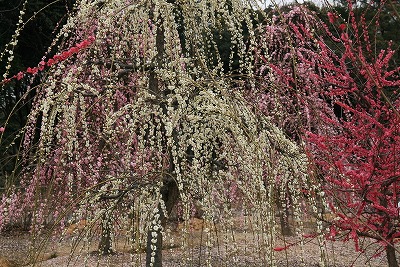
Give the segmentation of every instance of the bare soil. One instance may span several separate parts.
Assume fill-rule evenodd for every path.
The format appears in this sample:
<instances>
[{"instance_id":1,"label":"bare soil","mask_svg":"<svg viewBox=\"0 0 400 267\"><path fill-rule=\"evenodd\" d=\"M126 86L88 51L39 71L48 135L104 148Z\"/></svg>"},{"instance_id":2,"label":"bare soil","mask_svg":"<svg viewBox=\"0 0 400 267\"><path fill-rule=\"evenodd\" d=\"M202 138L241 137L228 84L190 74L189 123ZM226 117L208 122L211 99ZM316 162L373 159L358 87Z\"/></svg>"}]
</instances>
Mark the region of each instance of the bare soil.
<instances>
[{"instance_id":1,"label":"bare soil","mask_svg":"<svg viewBox=\"0 0 400 267\"><path fill-rule=\"evenodd\" d=\"M265 262L271 261L262 259L263 255L258 253L257 244L249 237L249 233L238 231L234 234L237 243L235 254L228 252L221 240L221 245L208 248L201 244L201 221L193 221L192 231L190 248L185 250L179 247L167 246L163 251L163 267L188 266L208 266L208 262L213 266L239 266L248 267L265 266ZM39 256L34 266L52 267L75 266L73 267L87 266L91 267L98 266L145 266L145 253L132 253L123 240L119 238L114 246L116 253L109 256L99 256L96 252L96 243L82 250L77 249L73 256L69 256L74 243L72 236L61 241L56 239L49 241L47 246ZM369 246L365 253L356 252L352 242L328 241L324 244L328 266L337 267L345 267L349 266L360 267L378 267L387 266L384 253L374 257L374 252L378 247L367 244L372 240L365 240L363 246ZM287 237L280 240L278 246L285 246L289 244L296 244L287 249L276 252L276 266L295 266L315 267L320 266L320 245L316 239L305 239L301 246L297 237ZM29 255L32 242L31 237L28 233L14 231L0 237L0 267L8 267L31 266L32 259ZM179 229L175 229L174 235L179 239Z\"/></svg>"}]
</instances>

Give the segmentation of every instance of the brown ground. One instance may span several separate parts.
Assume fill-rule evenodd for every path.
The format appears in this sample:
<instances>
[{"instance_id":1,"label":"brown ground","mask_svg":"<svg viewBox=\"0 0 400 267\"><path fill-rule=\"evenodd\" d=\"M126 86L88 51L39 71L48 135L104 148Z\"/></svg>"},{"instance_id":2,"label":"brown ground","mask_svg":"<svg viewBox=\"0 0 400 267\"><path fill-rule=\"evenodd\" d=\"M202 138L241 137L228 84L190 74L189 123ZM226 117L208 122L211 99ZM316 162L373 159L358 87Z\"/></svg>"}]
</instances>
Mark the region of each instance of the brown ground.
<instances>
[{"instance_id":1,"label":"brown ground","mask_svg":"<svg viewBox=\"0 0 400 267\"><path fill-rule=\"evenodd\" d=\"M220 247L213 247L206 254L206 248L199 245L202 221L192 221L193 234L190 240L194 241L188 253L178 247L167 248L163 250L163 257L164 267L187 266L207 266L207 257L213 266L227 266L231 267L238 266L248 267L265 266L256 251L257 245L249 239L249 233L235 231L235 238L238 245L237 248L236 259L232 256L227 254L222 243ZM96 249L95 245L76 254L77 256L69 257L72 242L70 238L63 241L53 240L40 256L40 262L34 266L55 267L72 266L76 267L85 266L144 266L145 257L143 253L131 253L121 240L116 243L117 254L106 257L98 256L92 252ZM327 241L326 246L328 266L341 267L353 266L358 267L376 267L387 266L384 254L372 259L373 246L365 253L355 252L352 242L345 243L340 241ZM29 258L30 238L29 234L15 231L9 234L0 236L0 267L11 267L26 266ZM286 250L276 252L277 266L301 266L310 267L319 265L320 246L316 239L306 239L306 245L295 245ZM285 242L295 243L299 240L290 236ZM178 230L172 234L178 238ZM281 245L283 246L283 241L280 241Z\"/></svg>"}]
</instances>

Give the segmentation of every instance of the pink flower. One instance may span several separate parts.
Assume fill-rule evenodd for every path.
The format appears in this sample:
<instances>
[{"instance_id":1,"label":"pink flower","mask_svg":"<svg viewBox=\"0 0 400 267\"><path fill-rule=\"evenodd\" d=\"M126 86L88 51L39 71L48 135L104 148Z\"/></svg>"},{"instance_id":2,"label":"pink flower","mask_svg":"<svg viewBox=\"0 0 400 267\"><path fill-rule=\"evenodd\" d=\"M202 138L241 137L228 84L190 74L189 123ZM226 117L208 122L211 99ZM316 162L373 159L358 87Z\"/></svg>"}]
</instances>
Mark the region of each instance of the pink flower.
<instances>
[{"instance_id":1,"label":"pink flower","mask_svg":"<svg viewBox=\"0 0 400 267\"><path fill-rule=\"evenodd\" d=\"M89 42L92 43L95 41L95 37L93 36L89 36L88 39Z\"/></svg>"},{"instance_id":2,"label":"pink flower","mask_svg":"<svg viewBox=\"0 0 400 267\"><path fill-rule=\"evenodd\" d=\"M92 44L95 39L93 36L90 36L89 38L77 44L76 46L80 51L80 49L84 49L85 48L91 44Z\"/></svg>"},{"instance_id":3,"label":"pink flower","mask_svg":"<svg viewBox=\"0 0 400 267\"><path fill-rule=\"evenodd\" d=\"M339 28L342 32L343 31L346 29L346 24L340 24Z\"/></svg>"},{"instance_id":4,"label":"pink flower","mask_svg":"<svg viewBox=\"0 0 400 267\"><path fill-rule=\"evenodd\" d=\"M44 69L46 65L45 61L42 60L39 64L38 70L39 69L40 71L44 70Z\"/></svg>"},{"instance_id":5,"label":"pink flower","mask_svg":"<svg viewBox=\"0 0 400 267\"><path fill-rule=\"evenodd\" d=\"M55 64L56 63L54 59L49 59L47 62L47 66L51 66Z\"/></svg>"},{"instance_id":6,"label":"pink flower","mask_svg":"<svg viewBox=\"0 0 400 267\"><path fill-rule=\"evenodd\" d=\"M77 53L79 52L79 48L77 47L73 47L69 50L72 54Z\"/></svg>"},{"instance_id":7,"label":"pink flower","mask_svg":"<svg viewBox=\"0 0 400 267\"><path fill-rule=\"evenodd\" d=\"M6 130L5 129L4 127L0 127L0 133L2 133Z\"/></svg>"},{"instance_id":8,"label":"pink flower","mask_svg":"<svg viewBox=\"0 0 400 267\"><path fill-rule=\"evenodd\" d=\"M327 13L329 20L329 22L333 24L336 20L337 19L337 15L334 14L330 12Z\"/></svg>"},{"instance_id":9,"label":"pink flower","mask_svg":"<svg viewBox=\"0 0 400 267\"><path fill-rule=\"evenodd\" d=\"M60 59L60 55L56 54L58 55L56 55L53 57L54 63L58 63L56 62L60 61L61 57Z\"/></svg>"},{"instance_id":10,"label":"pink flower","mask_svg":"<svg viewBox=\"0 0 400 267\"><path fill-rule=\"evenodd\" d=\"M32 68L28 67L26 71L27 73L32 74L36 74L37 73L39 69L36 67Z\"/></svg>"},{"instance_id":11,"label":"pink flower","mask_svg":"<svg viewBox=\"0 0 400 267\"><path fill-rule=\"evenodd\" d=\"M349 37L347 33L342 33L341 35L341 39L346 42L347 41L349 40Z\"/></svg>"},{"instance_id":12,"label":"pink flower","mask_svg":"<svg viewBox=\"0 0 400 267\"><path fill-rule=\"evenodd\" d=\"M20 72L17 73L16 78L17 80L21 80L24 76L24 73L20 71Z\"/></svg>"},{"instance_id":13,"label":"pink flower","mask_svg":"<svg viewBox=\"0 0 400 267\"><path fill-rule=\"evenodd\" d=\"M76 46L79 50L84 48L84 46L83 42L76 44Z\"/></svg>"},{"instance_id":14,"label":"pink flower","mask_svg":"<svg viewBox=\"0 0 400 267\"><path fill-rule=\"evenodd\" d=\"M71 55L70 51L64 51L60 56L60 58L62 61L67 59L67 58L71 56Z\"/></svg>"}]
</instances>

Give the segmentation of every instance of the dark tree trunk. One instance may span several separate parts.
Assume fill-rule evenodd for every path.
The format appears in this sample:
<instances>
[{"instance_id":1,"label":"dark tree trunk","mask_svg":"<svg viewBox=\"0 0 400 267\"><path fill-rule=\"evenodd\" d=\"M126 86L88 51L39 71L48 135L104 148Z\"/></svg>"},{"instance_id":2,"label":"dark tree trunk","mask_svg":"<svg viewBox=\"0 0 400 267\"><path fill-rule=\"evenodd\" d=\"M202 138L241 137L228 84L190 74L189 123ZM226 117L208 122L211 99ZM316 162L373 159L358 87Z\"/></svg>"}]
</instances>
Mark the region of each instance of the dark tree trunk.
<instances>
[{"instance_id":1,"label":"dark tree trunk","mask_svg":"<svg viewBox=\"0 0 400 267\"><path fill-rule=\"evenodd\" d=\"M162 229L166 226L167 218L162 211L160 205L158 211L154 218L157 216L159 218L155 225L154 223L151 228L148 232L147 236L146 257L146 267L151 267L149 266L158 267L162 267L162 249L163 245L162 234ZM162 198L165 204L167 214L170 214L179 196L179 191L175 181L171 180L169 181L165 181L164 185L161 189Z\"/></svg>"},{"instance_id":2,"label":"dark tree trunk","mask_svg":"<svg viewBox=\"0 0 400 267\"><path fill-rule=\"evenodd\" d=\"M148 232L147 236L146 257L146 267L151 267L149 266L157 267L161 267L162 265L162 249L163 245L162 234L161 223L159 224L153 224L151 229ZM163 214L161 210L159 208L159 212L156 214L160 216L159 218L163 217L162 214ZM154 229L154 227L156 227L159 229Z\"/></svg>"},{"instance_id":3,"label":"dark tree trunk","mask_svg":"<svg viewBox=\"0 0 400 267\"><path fill-rule=\"evenodd\" d=\"M390 244L386 246L386 253L388 264L389 267L399 267L396 257L396 250L393 243L390 243Z\"/></svg>"},{"instance_id":4,"label":"dark tree trunk","mask_svg":"<svg viewBox=\"0 0 400 267\"><path fill-rule=\"evenodd\" d=\"M112 238L111 234L112 228L112 222L110 218L107 214L108 213L104 213L102 217L101 226L102 231L101 238L98 249L100 255L109 255L114 253L112 249Z\"/></svg>"},{"instance_id":5,"label":"dark tree trunk","mask_svg":"<svg viewBox=\"0 0 400 267\"><path fill-rule=\"evenodd\" d=\"M289 224L289 211L288 207L285 207L284 210L281 206L280 208L280 219L281 231L282 235L287 236L292 236L293 234L293 233Z\"/></svg>"},{"instance_id":6,"label":"dark tree trunk","mask_svg":"<svg viewBox=\"0 0 400 267\"><path fill-rule=\"evenodd\" d=\"M149 230L147 235L146 254L146 267L162 267L162 230L161 228L166 216L163 213L159 204L158 211L152 219L153 224ZM164 34L164 30L162 24L162 18L158 23L157 27L156 38L156 43L157 55L155 59L155 66L162 69L163 61L162 59L165 54ZM160 99L161 93L160 82L155 71L153 69L149 74L149 85L148 89L151 94L155 95L157 99ZM150 10L150 19L155 21L153 10ZM163 189L166 185L161 188L161 193L163 193ZM162 106L164 104L158 103ZM164 194L163 199L164 201Z\"/></svg>"},{"instance_id":7,"label":"dark tree trunk","mask_svg":"<svg viewBox=\"0 0 400 267\"><path fill-rule=\"evenodd\" d=\"M281 194L288 194L285 192L280 192L278 188L276 188L276 195L275 200L276 198L276 203L279 214L281 230L281 234L284 236L289 236L293 235L293 233L289 222L290 212L288 203L285 203L285 205L282 205L282 201L280 195ZM287 202L286 198L285 198L284 202Z\"/></svg>"},{"instance_id":8,"label":"dark tree trunk","mask_svg":"<svg viewBox=\"0 0 400 267\"><path fill-rule=\"evenodd\" d=\"M396 257L396 249L395 249L393 241L390 241L386 246L386 255L389 267L399 267ZM386 208L388 207L388 203L386 198L382 198L380 202L381 205ZM392 229L394 227L390 218L388 217L387 216L388 224L388 229ZM384 190L382 191L388 193L389 192L387 188L389 185L390 184L386 185Z\"/></svg>"},{"instance_id":9,"label":"dark tree trunk","mask_svg":"<svg viewBox=\"0 0 400 267\"><path fill-rule=\"evenodd\" d=\"M179 191L175 181L172 177L174 168L170 150L169 152L171 159L168 174L163 179L163 185L161 189L162 199L164 202L166 210L165 209L166 215L162 210L160 204L158 208L158 213L154 214L153 224L148 231L146 249L146 267L162 267L162 249L163 245L162 234L162 229L166 226L167 218L171 212L179 196ZM165 63L165 37L163 23L163 18L158 18L157 22L154 17L153 10L150 10L150 19L157 23L156 44L157 55L155 59L155 65L157 69L162 69ZM161 99L163 93L161 89L161 85L162 81L159 80L154 69L149 74L149 84L148 89L150 93L156 96L156 99ZM159 102L160 105L164 111L166 116L166 110L165 103ZM168 3L175 4L174 0L168 1ZM172 135L176 136L175 130ZM156 216L159 217L157 221L155 220Z\"/></svg>"}]
</instances>

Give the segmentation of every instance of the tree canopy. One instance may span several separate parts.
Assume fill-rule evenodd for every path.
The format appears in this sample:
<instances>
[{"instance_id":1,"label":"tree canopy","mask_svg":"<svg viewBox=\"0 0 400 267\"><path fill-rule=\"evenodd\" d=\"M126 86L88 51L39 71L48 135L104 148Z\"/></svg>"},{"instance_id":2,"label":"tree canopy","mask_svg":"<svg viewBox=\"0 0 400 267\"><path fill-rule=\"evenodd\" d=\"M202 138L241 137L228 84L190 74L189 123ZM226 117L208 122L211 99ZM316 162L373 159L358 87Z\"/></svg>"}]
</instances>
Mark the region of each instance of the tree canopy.
<instances>
[{"instance_id":1,"label":"tree canopy","mask_svg":"<svg viewBox=\"0 0 400 267\"><path fill-rule=\"evenodd\" d=\"M58 28L45 45L38 45L38 58L23 55L31 44L21 42L20 32L30 24L23 21L29 9L29 0L22 3L16 32L1 54L4 70L1 91L7 109L0 115L0 152L15 156L16 165L4 163L3 174L13 174L0 201L0 230L28 215L31 232L41 234L49 227L61 235L67 226L83 220L88 222L83 243L98 242L98 251L103 254L113 253L113 238L120 232L128 233L131 248L136 251L146 249L146 266L162 266L162 244L168 241L167 222L180 207L179 218L187 224L182 231L181 246L188 251L190 240L189 219L196 215L206 222L202 232L206 255L200 262L210 266L210 248L219 244L219 231L225 238L225 260L240 253L232 226L238 214L246 218L247 229L252 229L252 242L256 242L261 265L276 265L278 252L291 246L276 246L278 234L276 214L280 215L281 231L290 221L298 238L315 237L322 243L324 238L336 238L339 231L344 238L354 240L357 250L359 237L374 238L386 253L390 267L398 267L395 244L398 240L399 136L399 106L398 89L400 85L397 41L387 44L385 38L396 38L395 34L387 34L385 27L398 19L396 4L391 2L341 6L329 9L320 9L314 5L291 5L278 9L255 10L255 2L238 0L167 1L163 0L123 1L81 0L74 4L54 2L54 10L44 17L40 24ZM304 235L304 218L312 216L317 219L314 235ZM10 143L20 140L20 149L10 150ZM321 264L328 264L321 245ZM100 241L95 239L95 231L101 231ZM15 118L19 113L22 125L17 125ZM63 11L67 11L67 20L61 20ZM35 41L35 35L28 34L26 38ZM138 256L132 260L139 264L142 259ZM328 221L326 212L335 218ZM384 11L393 11L389 17Z\"/></svg>"}]
</instances>

